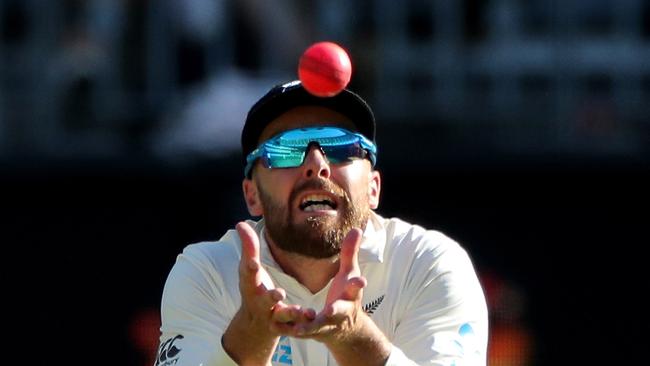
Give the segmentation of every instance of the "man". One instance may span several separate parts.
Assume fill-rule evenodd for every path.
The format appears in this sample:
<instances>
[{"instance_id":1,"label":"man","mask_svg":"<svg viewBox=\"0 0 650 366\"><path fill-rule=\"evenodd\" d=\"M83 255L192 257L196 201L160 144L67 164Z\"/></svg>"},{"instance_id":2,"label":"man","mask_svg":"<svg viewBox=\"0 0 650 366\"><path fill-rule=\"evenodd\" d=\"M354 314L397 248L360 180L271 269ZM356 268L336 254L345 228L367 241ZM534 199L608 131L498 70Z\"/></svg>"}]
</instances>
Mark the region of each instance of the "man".
<instances>
[{"instance_id":1,"label":"man","mask_svg":"<svg viewBox=\"0 0 650 366\"><path fill-rule=\"evenodd\" d=\"M319 98L309 94L296 81L274 87L250 109L242 133L244 164L243 193L250 215L263 217L258 221L240 222L217 242L205 242L188 246L178 258L167 279L162 300L162 333L157 365L401 365L485 365L487 342L487 309L483 293L470 258L458 244L442 234L395 219L385 219L372 211L378 207L381 184L379 172L373 169L377 156L374 115L361 97L347 89L332 98Z\"/></svg>"}]
</instances>

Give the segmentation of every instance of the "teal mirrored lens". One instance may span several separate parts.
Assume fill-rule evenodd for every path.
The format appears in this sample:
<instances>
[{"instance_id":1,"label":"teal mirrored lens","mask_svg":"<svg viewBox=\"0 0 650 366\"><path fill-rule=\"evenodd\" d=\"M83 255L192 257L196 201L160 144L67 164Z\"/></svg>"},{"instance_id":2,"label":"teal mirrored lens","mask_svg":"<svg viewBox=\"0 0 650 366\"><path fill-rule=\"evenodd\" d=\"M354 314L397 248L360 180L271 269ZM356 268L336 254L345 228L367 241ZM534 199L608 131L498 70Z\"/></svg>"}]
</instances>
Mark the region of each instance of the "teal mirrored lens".
<instances>
[{"instance_id":1,"label":"teal mirrored lens","mask_svg":"<svg viewBox=\"0 0 650 366\"><path fill-rule=\"evenodd\" d=\"M325 154L326 158L332 163L336 164L341 163L355 159L361 158L365 158L367 154L358 142L351 144L336 146L320 146Z\"/></svg>"},{"instance_id":2,"label":"teal mirrored lens","mask_svg":"<svg viewBox=\"0 0 650 366\"><path fill-rule=\"evenodd\" d=\"M330 163L337 164L356 159L369 158L374 166L376 162L376 146L362 135L341 128L331 127L312 127L286 131L269 139L248 155L245 173L247 177L256 159L260 159L266 168L292 168L302 165L307 149L311 143L317 143Z\"/></svg>"},{"instance_id":3,"label":"teal mirrored lens","mask_svg":"<svg viewBox=\"0 0 650 366\"><path fill-rule=\"evenodd\" d=\"M287 168L300 166L304 160L306 150L301 148L291 147L281 147L272 145L265 148L265 153L261 158L265 167L270 168Z\"/></svg>"}]
</instances>

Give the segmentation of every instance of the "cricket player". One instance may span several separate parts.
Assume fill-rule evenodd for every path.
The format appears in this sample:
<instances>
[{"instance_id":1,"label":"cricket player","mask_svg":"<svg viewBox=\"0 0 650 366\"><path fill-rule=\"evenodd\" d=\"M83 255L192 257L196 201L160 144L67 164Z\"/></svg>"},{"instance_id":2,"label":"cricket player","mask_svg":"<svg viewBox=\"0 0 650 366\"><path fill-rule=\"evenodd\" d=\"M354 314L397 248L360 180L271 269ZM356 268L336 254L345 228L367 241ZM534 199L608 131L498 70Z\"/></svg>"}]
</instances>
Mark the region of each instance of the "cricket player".
<instances>
[{"instance_id":1,"label":"cricket player","mask_svg":"<svg viewBox=\"0 0 650 366\"><path fill-rule=\"evenodd\" d=\"M332 97L317 97L308 93L298 80L274 87L251 107L246 119L241 138L243 157L243 198L253 219L242 221L215 242L202 242L187 246L178 257L166 281L161 304L162 327L156 366L279 365L310 366L339 365L485 365L488 333L488 315L485 297L470 256L458 243L440 232L426 229L397 218L384 218L377 213L381 188L380 172L375 169L378 153L375 138L375 118L369 105L357 94L347 89ZM427 195L432 188L429 182L413 182L413 190L402 194Z\"/></svg>"}]
</instances>

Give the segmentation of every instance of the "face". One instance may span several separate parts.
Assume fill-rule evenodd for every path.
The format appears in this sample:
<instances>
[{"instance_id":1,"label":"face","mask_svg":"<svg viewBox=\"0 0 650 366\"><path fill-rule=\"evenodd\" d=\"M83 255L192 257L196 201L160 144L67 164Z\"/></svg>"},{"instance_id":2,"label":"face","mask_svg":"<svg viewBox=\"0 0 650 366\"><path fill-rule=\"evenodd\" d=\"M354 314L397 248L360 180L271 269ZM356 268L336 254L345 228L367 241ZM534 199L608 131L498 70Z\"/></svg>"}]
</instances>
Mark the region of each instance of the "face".
<instances>
[{"instance_id":1,"label":"face","mask_svg":"<svg viewBox=\"0 0 650 366\"><path fill-rule=\"evenodd\" d=\"M353 227L364 229L371 209L375 209L378 205L380 182L379 173L372 170L369 160L355 160L342 164L330 164L317 146L310 146L302 165L296 168L268 169L258 163L253 169L253 179L244 179L243 186L245 196L250 213L255 216L261 215L265 218L268 236L274 245L286 251L315 258L327 258L338 254L342 240ZM354 130L353 125L348 118L338 113L322 107L300 107L289 111L276 119L264 130L260 138L261 142L278 133L290 129L302 127L323 125L336 126Z\"/></svg>"}]
</instances>

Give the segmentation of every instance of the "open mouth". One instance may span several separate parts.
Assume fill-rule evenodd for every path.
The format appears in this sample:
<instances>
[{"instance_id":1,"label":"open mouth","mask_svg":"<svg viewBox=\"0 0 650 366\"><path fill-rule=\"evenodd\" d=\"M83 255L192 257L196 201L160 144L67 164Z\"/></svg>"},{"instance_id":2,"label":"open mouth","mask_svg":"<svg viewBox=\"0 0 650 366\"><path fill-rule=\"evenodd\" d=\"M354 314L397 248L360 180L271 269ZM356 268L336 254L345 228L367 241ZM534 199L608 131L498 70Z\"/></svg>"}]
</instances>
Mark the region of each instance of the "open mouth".
<instances>
[{"instance_id":1,"label":"open mouth","mask_svg":"<svg viewBox=\"0 0 650 366\"><path fill-rule=\"evenodd\" d=\"M321 211L330 210L337 210L337 205L336 201L329 196L321 194L309 194L303 198L300 202L299 207L302 211L309 212Z\"/></svg>"}]
</instances>

